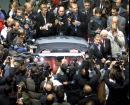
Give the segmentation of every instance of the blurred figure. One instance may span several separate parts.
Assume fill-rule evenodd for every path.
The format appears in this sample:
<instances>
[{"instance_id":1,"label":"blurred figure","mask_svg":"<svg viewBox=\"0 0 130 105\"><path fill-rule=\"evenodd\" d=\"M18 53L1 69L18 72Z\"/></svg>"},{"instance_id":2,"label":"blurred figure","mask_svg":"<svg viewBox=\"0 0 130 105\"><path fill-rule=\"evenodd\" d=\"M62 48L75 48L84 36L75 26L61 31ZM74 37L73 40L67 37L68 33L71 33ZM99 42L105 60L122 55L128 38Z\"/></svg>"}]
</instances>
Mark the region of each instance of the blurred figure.
<instances>
[{"instance_id":1,"label":"blurred figure","mask_svg":"<svg viewBox=\"0 0 130 105\"><path fill-rule=\"evenodd\" d=\"M20 5L19 4L18 0L15 0L11 2L9 6L8 16L12 18L15 17L17 9Z\"/></svg>"},{"instance_id":2,"label":"blurred figure","mask_svg":"<svg viewBox=\"0 0 130 105\"><path fill-rule=\"evenodd\" d=\"M71 12L68 20L70 21L70 34L71 36L84 37L83 34L83 28L85 24L84 19L85 21L85 16L79 11L78 4L77 3L73 3L70 7Z\"/></svg>"},{"instance_id":3,"label":"blurred figure","mask_svg":"<svg viewBox=\"0 0 130 105\"><path fill-rule=\"evenodd\" d=\"M36 38L43 37L52 36L50 35L55 35L54 28L55 19L54 14L53 14L48 11L47 4L41 4L40 9L41 7L41 11L38 15L36 21Z\"/></svg>"},{"instance_id":4,"label":"blurred figure","mask_svg":"<svg viewBox=\"0 0 130 105\"><path fill-rule=\"evenodd\" d=\"M118 14L123 17L125 17L126 13L126 8L125 10L122 6L123 2L123 0L115 0L115 4L119 9L119 10Z\"/></svg>"},{"instance_id":5,"label":"blurred figure","mask_svg":"<svg viewBox=\"0 0 130 105\"><path fill-rule=\"evenodd\" d=\"M102 30L100 34L100 35L102 39L101 40L101 44L103 44L103 51L104 49L103 53L103 57L107 59L108 56L111 56L111 44L110 39L106 38L108 37L108 31L106 30Z\"/></svg>"},{"instance_id":6,"label":"blurred figure","mask_svg":"<svg viewBox=\"0 0 130 105\"><path fill-rule=\"evenodd\" d=\"M64 93L65 95L64 90L60 89L59 88L56 92L56 94L57 102L53 102L55 103L52 105L60 105L58 104L65 105L71 105L71 104L65 101L64 98Z\"/></svg>"},{"instance_id":7,"label":"blurred figure","mask_svg":"<svg viewBox=\"0 0 130 105\"><path fill-rule=\"evenodd\" d=\"M96 8L95 11L95 16L91 17L90 22L88 24L88 33L90 38L94 38L97 33L98 35L101 31L101 30L106 28L106 21L103 17L102 19L102 12L100 8Z\"/></svg>"},{"instance_id":8,"label":"blurred figure","mask_svg":"<svg viewBox=\"0 0 130 105\"><path fill-rule=\"evenodd\" d=\"M92 105L90 104L95 105L101 105L97 97L97 95L92 93L92 89L91 86L86 84L87 85L84 85L83 91L83 95L81 100L78 105L87 105L85 104L90 105L88 104Z\"/></svg>"},{"instance_id":9,"label":"blurred figure","mask_svg":"<svg viewBox=\"0 0 130 105\"><path fill-rule=\"evenodd\" d=\"M65 10L64 6L59 6L57 12L56 21L55 19L56 30L56 34L59 35L68 35L69 34L68 29L69 28L68 23L67 15L65 14Z\"/></svg>"},{"instance_id":10,"label":"blurred figure","mask_svg":"<svg viewBox=\"0 0 130 105\"><path fill-rule=\"evenodd\" d=\"M118 29L124 33L125 34L126 20L126 19L118 14L119 10L119 8L115 6L112 6L112 7L111 11L112 15L108 17L107 23L107 27L110 28L111 28L112 24L112 18L115 16L117 16L119 21L118 22Z\"/></svg>"},{"instance_id":11,"label":"blurred figure","mask_svg":"<svg viewBox=\"0 0 130 105\"><path fill-rule=\"evenodd\" d=\"M108 97L106 104L107 105L118 105L116 104L120 105L123 105L128 103L128 98L127 96L128 92L128 88L129 82L128 78L125 78L125 75L123 70L122 69L120 62L116 61L113 61L111 64L112 68L108 71L106 73L104 77L105 81L106 84L109 90Z\"/></svg>"},{"instance_id":12,"label":"blurred figure","mask_svg":"<svg viewBox=\"0 0 130 105\"><path fill-rule=\"evenodd\" d=\"M117 24L119 20L118 17L117 18L116 16L112 18L112 25L111 29L108 33L108 39L110 39L111 43L111 47L112 57L115 57L113 58L117 57L118 54L122 55L122 51L125 51L125 38L123 33L121 33L123 32L118 29L118 25Z\"/></svg>"}]
</instances>

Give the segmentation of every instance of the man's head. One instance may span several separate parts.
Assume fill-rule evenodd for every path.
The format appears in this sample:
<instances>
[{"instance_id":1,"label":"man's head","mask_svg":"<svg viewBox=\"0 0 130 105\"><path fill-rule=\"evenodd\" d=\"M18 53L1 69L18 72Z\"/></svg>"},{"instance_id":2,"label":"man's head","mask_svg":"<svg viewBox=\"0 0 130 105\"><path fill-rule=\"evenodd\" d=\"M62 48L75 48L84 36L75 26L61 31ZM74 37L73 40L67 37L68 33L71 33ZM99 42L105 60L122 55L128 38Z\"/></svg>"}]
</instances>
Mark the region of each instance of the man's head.
<instances>
[{"instance_id":1,"label":"man's head","mask_svg":"<svg viewBox=\"0 0 130 105\"><path fill-rule=\"evenodd\" d=\"M23 8L22 7L18 7L16 13L17 16L21 16L23 13Z\"/></svg>"},{"instance_id":2,"label":"man's head","mask_svg":"<svg viewBox=\"0 0 130 105\"><path fill-rule=\"evenodd\" d=\"M94 43L98 45L99 44L101 43L101 36L100 35L96 35L94 39Z\"/></svg>"},{"instance_id":3,"label":"man's head","mask_svg":"<svg viewBox=\"0 0 130 105\"><path fill-rule=\"evenodd\" d=\"M33 5L29 2L27 2L24 4L25 12L27 13L31 13L33 9Z\"/></svg>"},{"instance_id":4,"label":"man's head","mask_svg":"<svg viewBox=\"0 0 130 105\"><path fill-rule=\"evenodd\" d=\"M83 90L86 95L90 95L92 93L92 89L90 85L86 84L83 89Z\"/></svg>"},{"instance_id":5,"label":"man's head","mask_svg":"<svg viewBox=\"0 0 130 105\"><path fill-rule=\"evenodd\" d=\"M47 95L46 101L47 105L52 105L54 101L54 95L52 94L48 94L50 95Z\"/></svg>"},{"instance_id":6,"label":"man's head","mask_svg":"<svg viewBox=\"0 0 130 105\"><path fill-rule=\"evenodd\" d=\"M46 16L45 15L47 14L48 10L47 4L41 4L40 8L41 10L42 15Z\"/></svg>"},{"instance_id":7,"label":"man's head","mask_svg":"<svg viewBox=\"0 0 130 105\"><path fill-rule=\"evenodd\" d=\"M113 5L111 10L112 16L117 16L119 11L119 8L117 6Z\"/></svg>"},{"instance_id":8,"label":"man's head","mask_svg":"<svg viewBox=\"0 0 130 105\"><path fill-rule=\"evenodd\" d=\"M8 27L12 27L15 23L14 19L10 17L7 19L7 23Z\"/></svg>"},{"instance_id":9,"label":"man's head","mask_svg":"<svg viewBox=\"0 0 130 105\"><path fill-rule=\"evenodd\" d=\"M20 28L20 23L16 21L14 24L14 29L17 30Z\"/></svg>"},{"instance_id":10,"label":"man's head","mask_svg":"<svg viewBox=\"0 0 130 105\"><path fill-rule=\"evenodd\" d=\"M84 6L85 10L89 10L91 7L91 1L89 0L84 0Z\"/></svg>"},{"instance_id":11,"label":"man's head","mask_svg":"<svg viewBox=\"0 0 130 105\"><path fill-rule=\"evenodd\" d=\"M95 16L99 18L102 16L102 10L100 8L96 8L95 11Z\"/></svg>"},{"instance_id":12,"label":"man's head","mask_svg":"<svg viewBox=\"0 0 130 105\"><path fill-rule=\"evenodd\" d=\"M58 11L58 15L60 16L64 16L65 12L65 10L64 6L59 6Z\"/></svg>"},{"instance_id":13,"label":"man's head","mask_svg":"<svg viewBox=\"0 0 130 105\"><path fill-rule=\"evenodd\" d=\"M45 88L46 92L50 93L51 91L52 93L53 87L51 83L47 83L44 88Z\"/></svg>"},{"instance_id":14,"label":"man's head","mask_svg":"<svg viewBox=\"0 0 130 105\"><path fill-rule=\"evenodd\" d=\"M78 4L77 3L73 3L72 5L71 3L71 9L73 13L78 13Z\"/></svg>"}]
</instances>

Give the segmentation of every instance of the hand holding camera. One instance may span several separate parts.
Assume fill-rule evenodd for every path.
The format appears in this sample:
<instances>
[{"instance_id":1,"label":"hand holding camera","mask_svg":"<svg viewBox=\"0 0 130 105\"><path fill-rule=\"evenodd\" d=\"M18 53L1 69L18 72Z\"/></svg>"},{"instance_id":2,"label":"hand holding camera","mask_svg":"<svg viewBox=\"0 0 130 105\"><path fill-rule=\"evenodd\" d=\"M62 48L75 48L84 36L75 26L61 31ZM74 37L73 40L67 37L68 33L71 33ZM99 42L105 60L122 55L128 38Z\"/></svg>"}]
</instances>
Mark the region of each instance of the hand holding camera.
<instances>
[{"instance_id":1,"label":"hand holding camera","mask_svg":"<svg viewBox=\"0 0 130 105\"><path fill-rule=\"evenodd\" d=\"M18 101L16 103L19 105L24 105L22 99L23 101L23 97L20 98L16 100Z\"/></svg>"},{"instance_id":2,"label":"hand holding camera","mask_svg":"<svg viewBox=\"0 0 130 105\"><path fill-rule=\"evenodd\" d=\"M51 29L52 25L51 23L48 23L46 24L45 25L40 27L40 30L49 30L50 27Z\"/></svg>"},{"instance_id":3,"label":"hand holding camera","mask_svg":"<svg viewBox=\"0 0 130 105\"><path fill-rule=\"evenodd\" d=\"M80 22L76 20L73 22L71 23L76 26L80 26L81 22Z\"/></svg>"}]
</instances>

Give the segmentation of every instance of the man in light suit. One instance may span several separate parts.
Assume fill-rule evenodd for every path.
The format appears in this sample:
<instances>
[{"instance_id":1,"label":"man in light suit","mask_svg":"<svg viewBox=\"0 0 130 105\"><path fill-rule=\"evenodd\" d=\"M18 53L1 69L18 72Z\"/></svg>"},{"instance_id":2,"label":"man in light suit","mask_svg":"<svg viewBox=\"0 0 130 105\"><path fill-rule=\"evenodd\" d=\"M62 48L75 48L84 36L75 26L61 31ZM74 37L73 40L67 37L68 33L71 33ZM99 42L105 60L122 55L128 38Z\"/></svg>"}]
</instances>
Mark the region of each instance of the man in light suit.
<instances>
[{"instance_id":1,"label":"man in light suit","mask_svg":"<svg viewBox=\"0 0 130 105\"><path fill-rule=\"evenodd\" d=\"M125 38L123 32L118 29L117 24L115 21L118 21L118 17L113 17L112 20L112 26L109 32L108 33L108 39L110 39L111 45L111 49L112 57L115 58L119 55L118 54L122 55L122 52L126 51L125 50Z\"/></svg>"},{"instance_id":2,"label":"man in light suit","mask_svg":"<svg viewBox=\"0 0 130 105\"><path fill-rule=\"evenodd\" d=\"M119 8L115 6L113 6L111 11L112 13L112 15L108 17L107 22L107 27L110 28L111 28L112 22L112 18L115 16L119 17L118 18L118 29L124 33L125 33L126 19L118 14L119 10Z\"/></svg>"}]
</instances>

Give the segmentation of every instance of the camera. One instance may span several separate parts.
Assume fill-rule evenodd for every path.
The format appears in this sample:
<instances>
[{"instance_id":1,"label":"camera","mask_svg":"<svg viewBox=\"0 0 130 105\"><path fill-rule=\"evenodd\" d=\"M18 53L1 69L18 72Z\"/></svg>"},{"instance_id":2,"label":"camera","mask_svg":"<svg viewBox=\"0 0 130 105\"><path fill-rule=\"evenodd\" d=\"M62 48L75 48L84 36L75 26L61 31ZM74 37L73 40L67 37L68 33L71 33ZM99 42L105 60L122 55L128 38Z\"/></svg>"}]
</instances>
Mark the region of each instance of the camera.
<instances>
[{"instance_id":1,"label":"camera","mask_svg":"<svg viewBox=\"0 0 130 105\"><path fill-rule=\"evenodd\" d=\"M71 68L68 64L67 70L66 68L66 73L69 74L71 69Z\"/></svg>"}]
</instances>

